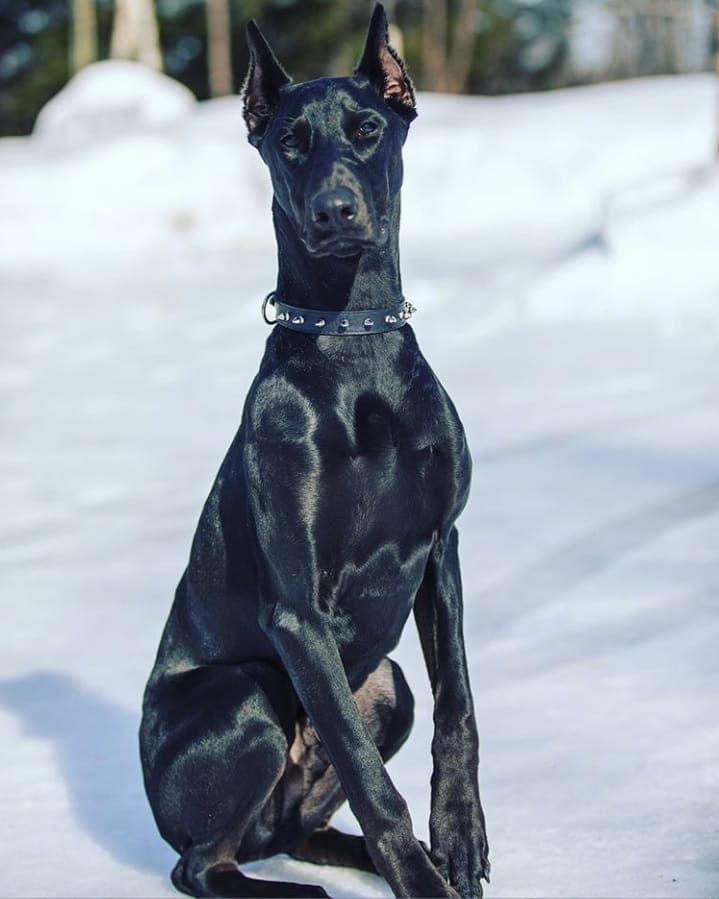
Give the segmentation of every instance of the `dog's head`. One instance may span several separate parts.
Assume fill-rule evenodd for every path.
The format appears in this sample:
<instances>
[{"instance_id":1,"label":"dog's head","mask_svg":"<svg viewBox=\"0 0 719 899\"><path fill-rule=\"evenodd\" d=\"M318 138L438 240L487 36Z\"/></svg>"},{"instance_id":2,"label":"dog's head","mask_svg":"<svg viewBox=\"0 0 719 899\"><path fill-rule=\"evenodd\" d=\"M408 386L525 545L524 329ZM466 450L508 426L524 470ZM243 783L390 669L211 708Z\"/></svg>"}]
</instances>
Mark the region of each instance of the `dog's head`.
<instances>
[{"instance_id":1,"label":"dog's head","mask_svg":"<svg viewBox=\"0 0 719 899\"><path fill-rule=\"evenodd\" d=\"M285 213L310 255L354 256L367 246L381 246L387 242L393 218L398 212L398 197L402 179L401 151L411 120L416 116L414 92L402 60L389 43L386 16L379 3L373 13L362 57L352 77L322 78L294 86L253 20L246 29L250 51L250 65L243 93L245 118L251 143L258 148L271 173L275 199Z\"/></svg>"}]
</instances>

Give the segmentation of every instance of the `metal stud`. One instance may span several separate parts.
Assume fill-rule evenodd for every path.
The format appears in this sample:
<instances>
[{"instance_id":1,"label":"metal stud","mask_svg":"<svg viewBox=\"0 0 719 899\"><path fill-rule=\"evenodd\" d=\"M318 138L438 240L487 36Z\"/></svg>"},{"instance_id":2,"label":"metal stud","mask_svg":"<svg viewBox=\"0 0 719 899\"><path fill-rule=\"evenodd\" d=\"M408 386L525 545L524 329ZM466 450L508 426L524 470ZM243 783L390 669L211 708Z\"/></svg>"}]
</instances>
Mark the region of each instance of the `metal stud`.
<instances>
[{"instance_id":1,"label":"metal stud","mask_svg":"<svg viewBox=\"0 0 719 899\"><path fill-rule=\"evenodd\" d=\"M365 327L371 327L374 325L374 321L370 318L366 317L363 323Z\"/></svg>"},{"instance_id":2,"label":"metal stud","mask_svg":"<svg viewBox=\"0 0 719 899\"><path fill-rule=\"evenodd\" d=\"M396 316L392 315L386 315L385 318L385 322L388 324L393 324L397 322L398 320Z\"/></svg>"},{"instance_id":3,"label":"metal stud","mask_svg":"<svg viewBox=\"0 0 719 899\"><path fill-rule=\"evenodd\" d=\"M319 328L324 327L326 323L325 319L319 319L319 320L315 322L315 327Z\"/></svg>"},{"instance_id":4,"label":"metal stud","mask_svg":"<svg viewBox=\"0 0 719 899\"><path fill-rule=\"evenodd\" d=\"M295 315L292 319L292 323L295 324L303 324L305 320L303 316L299 315Z\"/></svg>"},{"instance_id":5,"label":"metal stud","mask_svg":"<svg viewBox=\"0 0 719 899\"><path fill-rule=\"evenodd\" d=\"M344 328L348 328L349 326L349 322L347 318L343 318L339 323L339 327Z\"/></svg>"}]
</instances>

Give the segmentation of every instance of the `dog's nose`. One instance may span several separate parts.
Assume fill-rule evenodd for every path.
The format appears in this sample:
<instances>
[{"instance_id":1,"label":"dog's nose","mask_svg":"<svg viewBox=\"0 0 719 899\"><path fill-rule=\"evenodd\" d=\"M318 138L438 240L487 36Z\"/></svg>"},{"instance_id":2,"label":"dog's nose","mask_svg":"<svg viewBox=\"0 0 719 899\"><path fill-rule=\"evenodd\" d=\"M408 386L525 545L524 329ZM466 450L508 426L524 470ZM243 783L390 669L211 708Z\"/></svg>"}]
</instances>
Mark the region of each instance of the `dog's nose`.
<instances>
[{"instance_id":1,"label":"dog's nose","mask_svg":"<svg viewBox=\"0 0 719 899\"><path fill-rule=\"evenodd\" d=\"M347 228L354 220L358 211L358 200L352 191L344 187L338 187L333 189L320 192L312 199L311 210L313 223L319 231L341 230Z\"/></svg>"}]
</instances>

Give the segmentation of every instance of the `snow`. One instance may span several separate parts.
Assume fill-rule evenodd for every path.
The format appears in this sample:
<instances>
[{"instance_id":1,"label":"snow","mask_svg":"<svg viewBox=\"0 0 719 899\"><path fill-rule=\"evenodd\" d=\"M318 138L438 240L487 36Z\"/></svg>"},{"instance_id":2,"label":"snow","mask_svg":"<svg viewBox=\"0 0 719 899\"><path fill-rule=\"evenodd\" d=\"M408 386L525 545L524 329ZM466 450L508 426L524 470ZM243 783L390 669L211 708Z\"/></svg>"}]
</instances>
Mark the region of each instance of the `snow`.
<instances>
[{"instance_id":1,"label":"snow","mask_svg":"<svg viewBox=\"0 0 719 899\"><path fill-rule=\"evenodd\" d=\"M710 164L716 106L714 79L701 75L614 84L540 95L488 99L420 96L420 114L407 143L402 242L405 291L420 309L413 323L426 355L457 402L473 450L475 470L471 501L460 522L467 642L482 742L481 780L494 866L487 896L709 897L719 890L719 728L717 721L719 611L719 264L719 173ZM276 273L266 172L244 137L239 102L234 98L178 108L166 119L142 115L91 128L83 116L26 138L0 140L0 490L0 610L0 894L16 896L171 896L172 852L157 835L142 789L136 742L141 693L202 502L234 430L267 333L258 308ZM431 699L411 624L396 654L417 696L416 730L390 768L423 837L429 810ZM336 897L390 895L379 878L277 858L249 870L324 884ZM115 73L98 67L88 88L102 111L103 91L115 96ZM357 829L345 808L336 818L341 827ZM73 106L73 84L53 102ZM142 72L149 93L160 76Z\"/></svg>"},{"instance_id":2,"label":"snow","mask_svg":"<svg viewBox=\"0 0 719 899\"><path fill-rule=\"evenodd\" d=\"M186 116L196 101L193 93L179 82L152 71L139 63L125 60L105 60L84 68L40 111L35 127L35 133L50 136L57 141L69 136L74 140L95 138L102 132L119 132L140 126L163 127Z\"/></svg>"}]
</instances>

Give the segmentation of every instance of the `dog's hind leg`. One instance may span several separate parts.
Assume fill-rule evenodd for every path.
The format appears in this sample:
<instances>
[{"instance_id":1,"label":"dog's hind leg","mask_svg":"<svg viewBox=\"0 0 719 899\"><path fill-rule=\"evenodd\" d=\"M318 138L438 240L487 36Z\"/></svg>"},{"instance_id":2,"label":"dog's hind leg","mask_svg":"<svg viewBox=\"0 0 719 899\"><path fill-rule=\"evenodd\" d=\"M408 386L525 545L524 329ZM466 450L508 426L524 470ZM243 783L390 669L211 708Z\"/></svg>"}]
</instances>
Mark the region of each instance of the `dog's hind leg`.
<instances>
[{"instance_id":1,"label":"dog's hind leg","mask_svg":"<svg viewBox=\"0 0 719 899\"><path fill-rule=\"evenodd\" d=\"M364 837L343 833L331 827L317 829L305 842L290 853L293 858L311 863L352 868L376 874L377 870L368 853Z\"/></svg>"},{"instance_id":2,"label":"dog's hind leg","mask_svg":"<svg viewBox=\"0 0 719 899\"><path fill-rule=\"evenodd\" d=\"M328 893L319 886L307 885L281 881L271 881L248 877L242 873L235 862L230 859L222 861L213 860L205 867L198 871L197 866L198 856L188 858L184 853L172 873L171 878L174 885L179 891L194 897L207 897L211 899L222 897L229 899L282 899L306 899L306 897L322 897L328 899Z\"/></svg>"},{"instance_id":3,"label":"dog's hind leg","mask_svg":"<svg viewBox=\"0 0 719 899\"><path fill-rule=\"evenodd\" d=\"M327 896L322 888L290 883L263 881L245 876L234 861L237 847L242 841L247 859L263 857L277 822L261 815L285 771L297 713L296 700L287 676L268 665L255 664L242 666L209 666L152 679L146 693L141 734L141 749L147 792L161 834L182 855L171 875L175 888L189 895L207 897L256 897Z\"/></svg>"},{"instance_id":4,"label":"dog's hind leg","mask_svg":"<svg viewBox=\"0 0 719 899\"><path fill-rule=\"evenodd\" d=\"M307 835L301 844L290 850L290 854L298 859L315 863L349 867L376 873L376 869L370 857L363 837L345 834L328 826L329 820L345 799L336 774L310 724L306 722L303 728L299 726L290 756L301 768L307 788L297 812L301 820L303 833ZM389 659L384 659L353 694L362 718L377 746L384 761L392 757L408 737L413 721L414 699L399 666ZM288 775L293 771L288 765Z\"/></svg>"}]
</instances>

